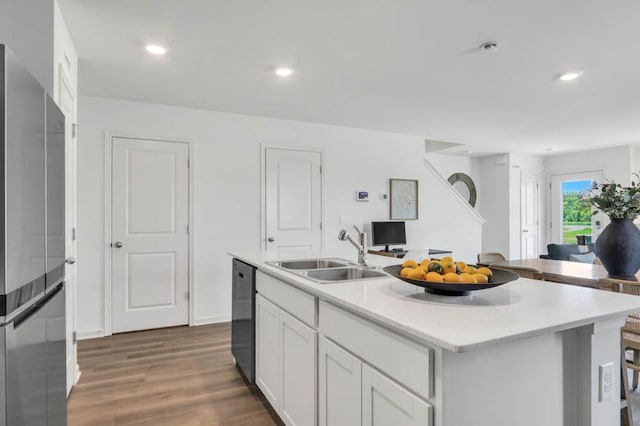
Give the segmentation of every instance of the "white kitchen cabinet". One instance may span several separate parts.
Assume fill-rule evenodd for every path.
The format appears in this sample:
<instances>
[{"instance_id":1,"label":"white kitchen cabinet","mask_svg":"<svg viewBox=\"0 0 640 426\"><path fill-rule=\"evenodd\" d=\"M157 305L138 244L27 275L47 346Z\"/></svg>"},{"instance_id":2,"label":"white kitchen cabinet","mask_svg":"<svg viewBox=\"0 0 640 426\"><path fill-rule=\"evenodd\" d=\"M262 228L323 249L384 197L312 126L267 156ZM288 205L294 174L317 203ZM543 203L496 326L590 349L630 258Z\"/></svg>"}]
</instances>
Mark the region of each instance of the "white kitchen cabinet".
<instances>
[{"instance_id":1,"label":"white kitchen cabinet","mask_svg":"<svg viewBox=\"0 0 640 426\"><path fill-rule=\"evenodd\" d=\"M273 408L288 426L312 426L316 425L317 353L317 332L258 293L256 299L256 383Z\"/></svg>"},{"instance_id":2,"label":"white kitchen cabinet","mask_svg":"<svg viewBox=\"0 0 640 426\"><path fill-rule=\"evenodd\" d=\"M367 365L363 363L362 368L362 426L376 425L417 426L432 426L432 407L405 389Z\"/></svg>"},{"instance_id":3,"label":"white kitchen cabinet","mask_svg":"<svg viewBox=\"0 0 640 426\"><path fill-rule=\"evenodd\" d=\"M282 374L281 369L282 365L281 348L281 328L280 309L275 305L258 294L256 298L255 316L256 320L256 384L261 390L273 408L277 411L281 405L282 385Z\"/></svg>"},{"instance_id":4,"label":"white kitchen cabinet","mask_svg":"<svg viewBox=\"0 0 640 426\"><path fill-rule=\"evenodd\" d=\"M318 337L318 356L319 382L318 386L319 398L319 426L350 426L362 424L361 381L362 362L357 358L323 336Z\"/></svg>"},{"instance_id":5,"label":"white kitchen cabinet","mask_svg":"<svg viewBox=\"0 0 640 426\"><path fill-rule=\"evenodd\" d=\"M280 325L282 337L281 351L282 373L282 398L281 413L285 424L298 426L315 425L316 421L316 360L317 340L315 331L284 311L280 309L281 321Z\"/></svg>"}]
</instances>

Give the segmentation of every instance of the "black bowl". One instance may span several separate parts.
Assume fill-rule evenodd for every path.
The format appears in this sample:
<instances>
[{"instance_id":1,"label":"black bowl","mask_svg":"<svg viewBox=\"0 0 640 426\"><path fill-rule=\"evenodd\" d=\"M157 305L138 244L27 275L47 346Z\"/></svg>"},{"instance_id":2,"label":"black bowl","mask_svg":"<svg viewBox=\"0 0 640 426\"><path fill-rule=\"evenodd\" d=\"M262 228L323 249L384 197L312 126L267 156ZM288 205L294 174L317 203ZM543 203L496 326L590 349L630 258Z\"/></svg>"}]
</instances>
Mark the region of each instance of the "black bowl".
<instances>
[{"instance_id":1,"label":"black bowl","mask_svg":"<svg viewBox=\"0 0 640 426\"><path fill-rule=\"evenodd\" d=\"M519 275L510 271L498 269L491 269L492 273L492 277L491 282L484 284L469 284L447 283L439 283L412 279L400 276L400 272L403 268L402 265L392 265L383 268L384 271L395 277L411 284L425 288L426 291L436 294L454 296L468 295L471 291L488 289L499 286L518 279Z\"/></svg>"}]
</instances>

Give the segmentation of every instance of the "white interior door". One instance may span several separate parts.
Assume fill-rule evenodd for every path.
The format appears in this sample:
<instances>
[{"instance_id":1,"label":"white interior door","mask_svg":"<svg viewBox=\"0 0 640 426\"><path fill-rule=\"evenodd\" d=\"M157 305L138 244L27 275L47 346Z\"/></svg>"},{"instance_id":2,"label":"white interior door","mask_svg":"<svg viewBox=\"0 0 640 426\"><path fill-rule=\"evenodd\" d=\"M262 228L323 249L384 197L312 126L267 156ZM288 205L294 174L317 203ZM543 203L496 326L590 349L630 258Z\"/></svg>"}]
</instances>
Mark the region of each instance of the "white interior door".
<instances>
[{"instance_id":1,"label":"white interior door","mask_svg":"<svg viewBox=\"0 0 640 426\"><path fill-rule=\"evenodd\" d=\"M64 67L60 66L59 79L59 97L57 104L65 116L65 255L67 259L76 259L76 239L77 195L76 182L77 170L76 157L77 149L75 129L77 100L74 89ZM78 379L79 369L77 362L77 344L74 338L77 329L76 318L76 269L73 263L66 266L65 271L66 294L65 299L66 333L66 351L67 395Z\"/></svg>"},{"instance_id":2,"label":"white interior door","mask_svg":"<svg viewBox=\"0 0 640 426\"><path fill-rule=\"evenodd\" d=\"M322 216L321 195L322 187L321 154L317 152L267 148L265 152L265 248L270 249L276 249L281 255L297 251L301 249L313 249L320 248L322 244Z\"/></svg>"},{"instance_id":3,"label":"white interior door","mask_svg":"<svg viewBox=\"0 0 640 426\"><path fill-rule=\"evenodd\" d=\"M539 184L537 175L523 175L521 185L521 259L527 259L538 258L539 253Z\"/></svg>"},{"instance_id":4,"label":"white interior door","mask_svg":"<svg viewBox=\"0 0 640 426\"><path fill-rule=\"evenodd\" d=\"M188 145L183 143L113 137L112 153L112 332L120 332L188 324Z\"/></svg>"},{"instance_id":5,"label":"white interior door","mask_svg":"<svg viewBox=\"0 0 640 426\"><path fill-rule=\"evenodd\" d=\"M590 235L593 242L604 228L603 219L603 214L599 213L593 216L589 216L592 209L585 200L579 201L579 194L584 194L594 181L599 183L603 181L603 171L597 171L584 172L558 175L551 175L551 199L550 242L559 244L566 243L577 244L576 235ZM579 215L579 209L575 206L582 202L585 213Z\"/></svg>"}]
</instances>

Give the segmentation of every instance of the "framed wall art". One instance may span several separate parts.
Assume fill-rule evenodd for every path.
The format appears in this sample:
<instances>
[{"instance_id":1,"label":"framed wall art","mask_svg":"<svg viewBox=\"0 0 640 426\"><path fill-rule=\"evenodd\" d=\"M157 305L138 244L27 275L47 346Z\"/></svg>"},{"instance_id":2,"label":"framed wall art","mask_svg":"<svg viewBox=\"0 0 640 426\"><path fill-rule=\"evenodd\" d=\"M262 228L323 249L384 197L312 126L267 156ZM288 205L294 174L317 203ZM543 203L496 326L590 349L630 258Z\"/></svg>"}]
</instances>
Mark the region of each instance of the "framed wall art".
<instances>
[{"instance_id":1,"label":"framed wall art","mask_svg":"<svg viewBox=\"0 0 640 426\"><path fill-rule=\"evenodd\" d=\"M400 179L391 179L390 180L390 220L414 220L418 219L418 180Z\"/></svg>"}]
</instances>

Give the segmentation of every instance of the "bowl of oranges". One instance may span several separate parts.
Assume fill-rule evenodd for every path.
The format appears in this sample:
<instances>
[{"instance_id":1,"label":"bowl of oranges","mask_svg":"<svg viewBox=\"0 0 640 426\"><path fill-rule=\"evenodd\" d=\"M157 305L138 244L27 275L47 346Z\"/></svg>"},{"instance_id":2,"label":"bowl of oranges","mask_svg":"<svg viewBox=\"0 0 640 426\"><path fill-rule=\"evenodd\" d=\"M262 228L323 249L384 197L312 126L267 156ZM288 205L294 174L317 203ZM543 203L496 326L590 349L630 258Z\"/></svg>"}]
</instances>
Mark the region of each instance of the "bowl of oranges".
<instances>
[{"instance_id":1,"label":"bowl of oranges","mask_svg":"<svg viewBox=\"0 0 640 426\"><path fill-rule=\"evenodd\" d=\"M468 295L470 291L487 289L501 285L519 278L517 274L505 270L469 265L461 261L456 262L450 257L445 257L441 259L425 259L420 262L410 259L405 260L402 265L385 266L384 271L397 278L409 283L423 287L429 292L446 295Z\"/></svg>"}]
</instances>

